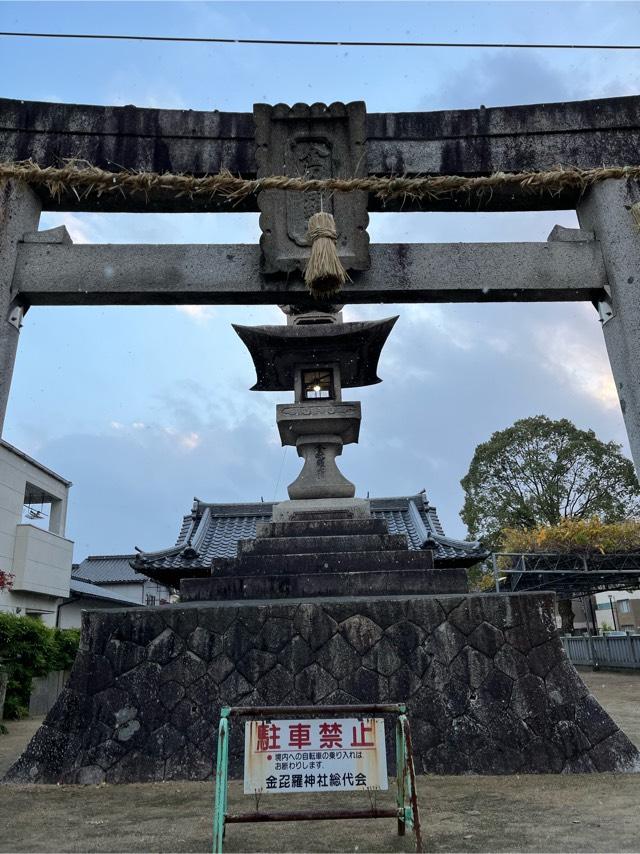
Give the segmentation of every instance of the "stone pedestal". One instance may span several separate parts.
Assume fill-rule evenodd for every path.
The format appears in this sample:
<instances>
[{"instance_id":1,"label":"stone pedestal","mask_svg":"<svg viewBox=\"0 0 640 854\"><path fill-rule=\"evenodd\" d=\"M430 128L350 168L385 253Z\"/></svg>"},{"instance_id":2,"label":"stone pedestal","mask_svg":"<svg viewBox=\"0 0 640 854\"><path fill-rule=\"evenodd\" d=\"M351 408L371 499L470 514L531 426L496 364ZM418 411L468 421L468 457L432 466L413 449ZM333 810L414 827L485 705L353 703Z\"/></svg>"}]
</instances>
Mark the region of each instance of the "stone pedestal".
<instances>
[{"instance_id":1,"label":"stone pedestal","mask_svg":"<svg viewBox=\"0 0 640 854\"><path fill-rule=\"evenodd\" d=\"M180 586L181 601L276 599L289 597L310 599L329 596L366 596L384 594L463 593L467 591L467 574L463 568L434 569L432 552L428 550L409 550L405 535L390 535L385 521L371 518L369 502L355 499L317 499L285 502L290 512L274 513L274 517L288 520L259 525L256 538L239 541L237 558L216 559L212 563L210 577L183 579Z\"/></svg>"},{"instance_id":2,"label":"stone pedestal","mask_svg":"<svg viewBox=\"0 0 640 854\"><path fill-rule=\"evenodd\" d=\"M308 522L311 526L315 522L330 519L334 521L341 520L362 520L371 518L370 502L366 499L352 498L330 498L326 499L292 500L280 502L273 507L272 517L274 522ZM272 536L266 531L271 530L259 525L257 531L257 536Z\"/></svg>"},{"instance_id":3,"label":"stone pedestal","mask_svg":"<svg viewBox=\"0 0 640 854\"><path fill-rule=\"evenodd\" d=\"M300 457L304 459L303 469L297 478L288 488L289 497L294 500L338 498L352 498L355 494L355 486L342 475L335 462L337 456L341 455L343 445L358 442L361 413L360 404L356 402L345 402L316 400L276 406L277 423L282 445L294 445Z\"/></svg>"},{"instance_id":4,"label":"stone pedestal","mask_svg":"<svg viewBox=\"0 0 640 854\"><path fill-rule=\"evenodd\" d=\"M316 705L399 702L408 703L417 773L496 774L639 770L639 752L588 691L563 651L553 618L553 593L508 595L343 597L303 601L204 603L84 613L81 647L68 684L21 758L8 771L6 783L122 783L177 779L211 779L214 773L217 729L221 705ZM232 775L242 773L243 727L232 725L230 749ZM388 745L390 773L394 773L392 744Z\"/></svg>"},{"instance_id":5,"label":"stone pedestal","mask_svg":"<svg viewBox=\"0 0 640 854\"><path fill-rule=\"evenodd\" d=\"M342 452L343 443L341 437L334 435L312 435L298 437L296 444L298 455L304 459L304 465L296 480L287 487L290 499L349 498L355 497L355 487L338 469L335 460Z\"/></svg>"}]
</instances>

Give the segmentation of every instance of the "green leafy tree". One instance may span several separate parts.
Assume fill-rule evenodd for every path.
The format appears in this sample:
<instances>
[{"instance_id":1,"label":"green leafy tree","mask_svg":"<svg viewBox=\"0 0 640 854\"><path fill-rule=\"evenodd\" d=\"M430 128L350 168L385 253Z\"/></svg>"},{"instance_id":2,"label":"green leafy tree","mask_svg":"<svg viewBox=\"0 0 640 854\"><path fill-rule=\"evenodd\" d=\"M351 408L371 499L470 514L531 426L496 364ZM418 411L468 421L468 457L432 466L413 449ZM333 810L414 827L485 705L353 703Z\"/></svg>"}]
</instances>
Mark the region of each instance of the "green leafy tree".
<instances>
[{"instance_id":1,"label":"green leafy tree","mask_svg":"<svg viewBox=\"0 0 640 854\"><path fill-rule=\"evenodd\" d=\"M566 419L555 421L541 415L516 421L510 428L494 433L490 440L476 448L468 474L460 481L466 494L461 516L472 536L480 538L487 546L496 549L506 547L513 551L567 551L545 533L550 525L559 539L573 539L574 546L601 522L612 523L633 517L639 509L640 487L631 461L622 455L620 446L613 442L605 443L598 439L593 431L583 431ZM558 601L563 632L572 633L574 618L571 599ZM519 539L535 538L533 545L527 541L527 547L517 548L518 531L524 532ZM599 529L594 541L602 539L603 531ZM584 525L576 524L577 520L586 520ZM585 551L582 542L576 550Z\"/></svg>"},{"instance_id":2,"label":"green leafy tree","mask_svg":"<svg viewBox=\"0 0 640 854\"><path fill-rule=\"evenodd\" d=\"M640 487L631 461L622 454L620 444L600 441L593 431L579 429L567 419L554 421L543 415L517 420L511 427L493 434L489 440L476 448L468 473L460 482L466 494L461 516L471 534L493 548L500 547L502 529L531 528L542 525L556 525L566 518L598 518L605 522L613 522L634 516L640 507Z\"/></svg>"}]
</instances>

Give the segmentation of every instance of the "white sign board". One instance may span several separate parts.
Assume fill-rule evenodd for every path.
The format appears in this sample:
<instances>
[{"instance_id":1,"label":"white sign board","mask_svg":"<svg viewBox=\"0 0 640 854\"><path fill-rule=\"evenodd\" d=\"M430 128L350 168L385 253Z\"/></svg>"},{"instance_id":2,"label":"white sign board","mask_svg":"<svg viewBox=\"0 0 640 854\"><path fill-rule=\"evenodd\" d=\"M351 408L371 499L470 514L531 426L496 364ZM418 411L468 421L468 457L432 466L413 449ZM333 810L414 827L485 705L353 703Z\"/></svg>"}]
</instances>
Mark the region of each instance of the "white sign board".
<instances>
[{"instance_id":1,"label":"white sign board","mask_svg":"<svg viewBox=\"0 0 640 854\"><path fill-rule=\"evenodd\" d=\"M295 793L345 790L388 789L384 726L383 719L372 718L247 721L245 727L244 794L265 793Z\"/></svg>"}]
</instances>

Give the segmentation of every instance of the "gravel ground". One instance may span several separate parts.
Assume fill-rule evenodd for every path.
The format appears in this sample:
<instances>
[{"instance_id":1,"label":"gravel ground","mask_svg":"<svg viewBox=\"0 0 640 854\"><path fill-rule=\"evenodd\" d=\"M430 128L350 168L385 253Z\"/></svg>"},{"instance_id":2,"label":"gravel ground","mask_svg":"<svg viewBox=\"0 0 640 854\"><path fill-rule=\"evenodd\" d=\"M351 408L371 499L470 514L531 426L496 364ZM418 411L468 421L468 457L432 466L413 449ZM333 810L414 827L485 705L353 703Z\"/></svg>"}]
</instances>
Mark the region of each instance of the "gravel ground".
<instances>
[{"instance_id":1,"label":"gravel ground","mask_svg":"<svg viewBox=\"0 0 640 854\"><path fill-rule=\"evenodd\" d=\"M419 777L418 784L427 852L508 852L636 852L640 850L640 775L596 774L494 777ZM163 783L120 786L0 786L0 851L75 852L211 851L212 784L207 783ZM225 851L413 851L413 836L396 837L394 820L230 826L227 832ZM598 698L636 743L640 745L640 674L582 672L582 676ZM0 736L0 769L9 765L36 728L33 721L9 723L10 736ZM277 808L347 806L345 794L328 794L313 802L310 795L277 799ZM230 786L230 807L234 812L253 808L253 800L243 796L239 782ZM364 794L349 796L349 806L369 806ZM377 801L381 806L392 801L394 787Z\"/></svg>"}]
</instances>

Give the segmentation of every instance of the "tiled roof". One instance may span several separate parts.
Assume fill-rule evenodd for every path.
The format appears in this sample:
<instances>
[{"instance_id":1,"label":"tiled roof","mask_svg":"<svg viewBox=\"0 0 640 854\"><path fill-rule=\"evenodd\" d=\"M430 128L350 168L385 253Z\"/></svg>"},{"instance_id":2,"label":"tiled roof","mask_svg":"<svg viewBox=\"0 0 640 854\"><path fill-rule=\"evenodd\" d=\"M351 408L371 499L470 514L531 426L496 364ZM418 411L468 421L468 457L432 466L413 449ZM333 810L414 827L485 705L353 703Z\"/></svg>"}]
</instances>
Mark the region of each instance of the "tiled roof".
<instances>
[{"instance_id":1,"label":"tiled roof","mask_svg":"<svg viewBox=\"0 0 640 854\"><path fill-rule=\"evenodd\" d=\"M145 568L178 570L210 565L214 558L237 556L237 540L255 538L257 523L271 520L273 504L268 502L251 504L211 504L195 500L191 514L184 517L176 545L156 552L141 552L134 562L138 570L144 574ZM429 505L424 493L415 496L371 499L372 516L386 519L390 533L406 534L410 549L433 548L436 566L467 566L485 558L488 553L476 542L455 540L445 536L435 508Z\"/></svg>"},{"instance_id":2,"label":"tiled roof","mask_svg":"<svg viewBox=\"0 0 640 854\"><path fill-rule=\"evenodd\" d=\"M126 555L102 555L88 556L79 564L73 567L73 576L93 584L124 583L135 583L140 584L144 579L131 567L130 562L137 556L133 554Z\"/></svg>"},{"instance_id":3,"label":"tiled roof","mask_svg":"<svg viewBox=\"0 0 640 854\"><path fill-rule=\"evenodd\" d=\"M77 578L72 575L70 582L70 593L80 597L85 597L116 602L125 605L140 606L140 601L130 598Z\"/></svg>"}]
</instances>

